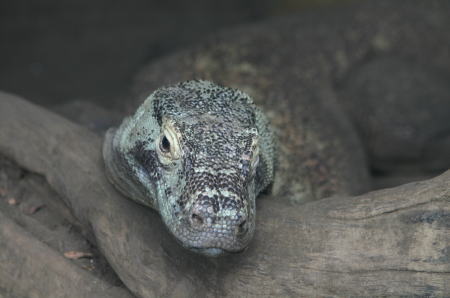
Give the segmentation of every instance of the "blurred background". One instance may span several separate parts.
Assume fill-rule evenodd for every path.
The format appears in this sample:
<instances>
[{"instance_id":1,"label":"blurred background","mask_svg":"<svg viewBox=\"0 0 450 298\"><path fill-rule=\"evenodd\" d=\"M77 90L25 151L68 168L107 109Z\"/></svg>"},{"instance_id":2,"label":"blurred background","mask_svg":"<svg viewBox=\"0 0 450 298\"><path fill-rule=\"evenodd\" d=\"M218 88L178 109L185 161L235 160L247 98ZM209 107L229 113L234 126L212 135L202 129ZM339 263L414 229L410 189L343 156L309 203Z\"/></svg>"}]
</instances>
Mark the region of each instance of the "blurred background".
<instances>
[{"instance_id":1,"label":"blurred background","mask_svg":"<svg viewBox=\"0 0 450 298\"><path fill-rule=\"evenodd\" d=\"M79 99L97 101L108 107L108 101L119 98L126 93L134 74L146 63L181 47L197 42L212 33L227 27L264 20L268 18L292 13L321 6L329 7L347 4L350 0L230 0L226 1L208 0L185 1L179 0L134 0L130 1L104 0L70 0L66 1L52 0L17 0L0 2L0 90L18 94L46 106Z\"/></svg>"}]
</instances>

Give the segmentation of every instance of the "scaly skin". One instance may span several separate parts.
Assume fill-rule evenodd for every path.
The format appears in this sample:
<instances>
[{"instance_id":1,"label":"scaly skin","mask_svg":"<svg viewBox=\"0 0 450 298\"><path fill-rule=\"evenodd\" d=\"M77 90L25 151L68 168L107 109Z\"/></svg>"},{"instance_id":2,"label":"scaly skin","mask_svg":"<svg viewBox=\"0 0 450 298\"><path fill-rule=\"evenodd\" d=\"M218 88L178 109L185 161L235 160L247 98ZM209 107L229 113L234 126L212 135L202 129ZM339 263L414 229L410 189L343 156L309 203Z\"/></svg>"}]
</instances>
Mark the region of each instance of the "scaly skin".
<instances>
[{"instance_id":1,"label":"scaly skin","mask_svg":"<svg viewBox=\"0 0 450 298\"><path fill-rule=\"evenodd\" d=\"M217 256L229 252L239 252L246 248L254 234L255 224L255 197L272 182L274 157L272 132L264 115L253 103L249 96L238 90L219 86L207 81L188 81L172 86L158 89L149 96L132 117L126 118L118 129L110 129L106 136L103 151L108 178L123 194L144 205L150 206L158 211L169 230L182 245L196 252L211 256Z\"/></svg>"}]
</instances>

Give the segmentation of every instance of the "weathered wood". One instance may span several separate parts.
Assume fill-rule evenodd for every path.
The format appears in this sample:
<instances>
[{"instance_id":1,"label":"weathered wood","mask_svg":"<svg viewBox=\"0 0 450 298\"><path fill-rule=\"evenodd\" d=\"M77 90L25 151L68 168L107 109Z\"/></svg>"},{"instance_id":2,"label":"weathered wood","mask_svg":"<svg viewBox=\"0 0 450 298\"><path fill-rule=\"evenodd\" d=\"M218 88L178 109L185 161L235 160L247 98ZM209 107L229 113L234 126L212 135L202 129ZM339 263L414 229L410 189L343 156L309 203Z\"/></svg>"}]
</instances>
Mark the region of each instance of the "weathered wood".
<instances>
[{"instance_id":1,"label":"weathered wood","mask_svg":"<svg viewBox=\"0 0 450 298\"><path fill-rule=\"evenodd\" d=\"M252 295L414 295L444 295L450 293L450 171L434 179L371 193L362 196L325 199L298 206L291 205L287 199L264 197L257 201L257 229L254 241L245 253L217 259L208 259L185 251L168 235L156 213L120 196L107 182L104 176L101 154L101 139L90 132L54 114L9 94L0 94L0 152L12 158L25 168L44 175L50 184L64 199L86 230L90 231L98 246L122 280L137 295L143 297L170 295L188 296L194 292L201 295L239 296Z\"/></svg>"},{"instance_id":2,"label":"weathered wood","mask_svg":"<svg viewBox=\"0 0 450 298\"><path fill-rule=\"evenodd\" d=\"M114 287L103 281L86 271L76 266L57 252L41 242L15 223L4 213L0 211L0 286L8 297L118 297L132 297L124 288Z\"/></svg>"},{"instance_id":3,"label":"weathered wood","mask_svg":"<svg viewBox=\"0 0 450 298\"><path fill-rule=\"evenodd\" d=\"M0 154L0 212L1 216L0 251L2 252L0 266L0 288L4 288L5 297L104 297L126 297L130 296L106 262L98 253L82 236L79 232L77 221L58 196L40 176L28 172L12 162L7 160ZM76 258L69 261L62 256L70 257L70 252L75 252L86 257ZM49 287L47 280L54 281Z\"/></svg>"}]
</instances>

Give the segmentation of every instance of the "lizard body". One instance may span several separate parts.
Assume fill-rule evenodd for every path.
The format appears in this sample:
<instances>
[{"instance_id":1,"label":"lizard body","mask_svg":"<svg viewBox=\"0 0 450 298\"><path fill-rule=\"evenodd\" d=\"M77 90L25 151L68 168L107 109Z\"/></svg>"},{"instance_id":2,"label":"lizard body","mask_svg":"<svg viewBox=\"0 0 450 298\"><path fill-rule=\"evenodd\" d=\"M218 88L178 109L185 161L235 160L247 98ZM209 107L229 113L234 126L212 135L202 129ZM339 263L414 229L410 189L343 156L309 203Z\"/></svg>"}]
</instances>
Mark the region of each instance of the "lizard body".
<instances>
[{"instance_id":1,"label":"lizard body","mask_svg":"<svg viewBox=\"0 0 450 298\"><path fill-rule=\"evenodd\" d=\"M445 55L448 44L444 30L434 30L432 42L423 43L423 36L428 36L429 28L445 28L445 9L434 10L435 17L431 18L426 11L409 6L402 7L402 15L393 10L386 16L388 1L379 7L365 6L327 19L317 26L318 15L305 15L301 17L284 18L267 23L234 29L211 37L199 44L155 61L146 66L135 79L133 100L124 102L123 110L133 111L150 92L160 87L195 78L201 78L245 91L266 114L276 135L277 163L271 193L274 198L297 204L330 196L362 193L370 187L364 148L368 149L374 168L381 168L407 151L412 159L426 155L437 164L443 165L448 156L429 146L428 136L432 134L436 140L447 135L447 103L445 79L431 85L425 74L440 76L436 69L448 63ZM396 117L414 108L419 104L422 117ZM412 98L409 85L424 91L423 85L429 85L432 92L420 92L418 97ZM403 99L401 104L390 104L394 97ZM124 193L130 193L133 188L124 184ZM436 99L425 102L436 104L425 105L424 97ZM170 231L172 223L166 221ZM357 131L361 132L362 138L358 138ZM409 76L409 83L403 80Z\"/></svg>"}]
</instances>

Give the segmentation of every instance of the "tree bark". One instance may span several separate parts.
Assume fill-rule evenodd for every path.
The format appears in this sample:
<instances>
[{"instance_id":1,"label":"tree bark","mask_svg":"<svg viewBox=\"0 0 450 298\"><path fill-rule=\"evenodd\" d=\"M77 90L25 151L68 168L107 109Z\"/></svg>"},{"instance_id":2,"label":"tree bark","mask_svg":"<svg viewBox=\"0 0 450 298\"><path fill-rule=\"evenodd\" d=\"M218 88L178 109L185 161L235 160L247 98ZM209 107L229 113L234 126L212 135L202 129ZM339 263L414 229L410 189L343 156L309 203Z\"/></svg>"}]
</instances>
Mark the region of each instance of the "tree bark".
<instances>
[{"instance_id":1,"label":"tree bark","mask_svg":"<svg viewBox=\"0 0 450 298\"><path fill-rule=\"evenodd\" d=\"M2 93L0 97L0 152L13 159L24 168L43 175L71 209L85 230L129 289L139 297L204 295L215 296L289 295L291 296L334 295L350 296L415 295L445 296L450 292L450 170L433 179L357 196L326 199L295 206L286 198L264 196L257 201L257 228L254 240L245 253L212 259L193 254L180 247L166 231L157 213L122 197L105 179L101 153L101 139L87 130L46 110L17 97ZM0 234L0 242L8 240Z\"/></svg>"}]
</instances>

